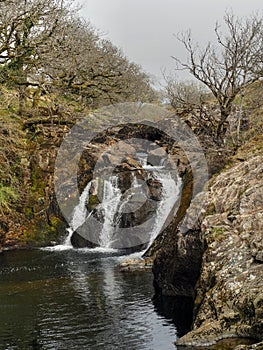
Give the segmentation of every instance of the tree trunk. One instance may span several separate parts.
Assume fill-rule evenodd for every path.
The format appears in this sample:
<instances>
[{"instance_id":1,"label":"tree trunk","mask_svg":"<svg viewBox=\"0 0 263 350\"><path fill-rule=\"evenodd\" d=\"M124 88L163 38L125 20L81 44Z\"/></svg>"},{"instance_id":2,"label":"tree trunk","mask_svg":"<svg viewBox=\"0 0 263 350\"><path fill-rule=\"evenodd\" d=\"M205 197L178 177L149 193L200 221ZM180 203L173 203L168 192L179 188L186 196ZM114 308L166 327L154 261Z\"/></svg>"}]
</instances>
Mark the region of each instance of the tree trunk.
<instances>
[{"instance_id":1,"label":"tree trunk","mask_svg":"<svg viewBox=\"0 0 263 350\"><path fill-rule=\"evenodd\" d=\"M34 93L33 94L33 99L32 108L34 108L34 109L38 107L40 99L41 93L42 92L40 87L37 87Z\"/></svg>"},{"instance_id":2,"label":"tree trunk","mask_svg":"<svg viewBox=\"0 0 263 350\"><path fill-rule=\"evenodd\" d=\"M225 137L228 126L227 121L228 115L229 117L230 112L225 110L221 110L221 113L220 120L217 127L216 139L216 143L220 146L222 146L223 145L225 141Z\"/></svg>"},{"instance_id":3,"label":"tree trunk","mask_svg":"<svg viewBox=\"0 0 263 350\"><path fill-rule=\"evenodd\" d=\"M19 105L18 114L21 116L24 112L26 108L26 86L22 85L20 86L19 87Z\"/></svg>"}]
</instances>

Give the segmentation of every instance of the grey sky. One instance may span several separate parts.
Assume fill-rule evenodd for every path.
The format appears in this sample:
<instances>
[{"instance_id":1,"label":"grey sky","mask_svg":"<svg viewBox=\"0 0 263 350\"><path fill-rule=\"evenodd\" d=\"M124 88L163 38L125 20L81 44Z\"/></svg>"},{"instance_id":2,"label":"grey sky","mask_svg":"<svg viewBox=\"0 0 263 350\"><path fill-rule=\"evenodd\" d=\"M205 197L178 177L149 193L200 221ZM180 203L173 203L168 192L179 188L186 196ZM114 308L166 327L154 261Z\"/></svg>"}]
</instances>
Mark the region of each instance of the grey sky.
<instances>
[{"instance_id":1,"label":"grey sky","mask_svg":"<svg viewBox=\"0 0 263 350\"><path fill-rule=\"evenodd\" d=\"M226 9L232 9L235 14L240 16L244 16L258 10L261 12L263 8L262 0L205 0L89 0L79 0L84 5L80 15L90 20L93 25L100 30L116 45L122 48L125 54L133 61L141 65L145 71L156 76L160 81L162 76L161 70L165 68L167 73L172 72L174 68L174 62L171 57L172 55L181 58L185 58L185 53L183 48L173 35L181 31L191 28L194 38L201 44L214 39L213 33L214 25L217 20L221 20ZM181 74L181 78L186 77Z\"/></svg>"}]
</instances>

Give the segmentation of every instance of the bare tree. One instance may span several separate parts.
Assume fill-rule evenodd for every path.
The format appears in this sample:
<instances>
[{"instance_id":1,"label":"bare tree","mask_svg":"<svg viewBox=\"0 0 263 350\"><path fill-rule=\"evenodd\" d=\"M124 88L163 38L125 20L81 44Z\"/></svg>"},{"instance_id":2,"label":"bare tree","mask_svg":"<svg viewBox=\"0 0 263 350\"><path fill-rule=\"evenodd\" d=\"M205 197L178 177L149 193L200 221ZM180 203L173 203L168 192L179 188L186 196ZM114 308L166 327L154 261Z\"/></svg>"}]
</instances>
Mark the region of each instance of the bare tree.
<instances>
[{"instance_id":1,"label":"bare tree","mask_svg":"<svg viewBox=\"0 0 263 350\"><path fill-rule=\"evenodd\" d=\"M168 100L170 105L198 135L204 134L214 139L216 135L216 130L218 119L218 112L213 105L208 102L211 100L211 94L207 88L202 84L195 81L178 81L173 77L165 77L166 83L165 92L165 96Z\"/></svg>"},{"instance_id":2,"label":"bare tree","mask_svg":"<svg viewBox=\"0 0 263 350\"><path fill-rule=\"evenodd\" d=\"M192 80L188 81L179 81L174 77L165 77L166 84L165 91L166 95L171 105L175 110L182 109L189 111L189 112L196 108L200 108L204 105L207 100L208 92L205 88L201 83L199 84Z\"/></svg>"},{"instance_id":3,"label":"bare tree","mask_svg":"<svg viewBox=\"0 0 263 350\"><path fill-rule=\"evenodd\" d=\"M215 27L215 32L217 39L217 45L208 44L204 49L200 49L198 45L193 43L191 31L181 34L178 38L183 44L188 53L188 62L185 63L174 57L177 62L177 68L189 71L195 78L208 87L215 97L219 105L221 115L217 125L216 140L218 144L223 144L227 127L227 120L231 112L234 101L237 95L254 82L258 80L262 77L263 67L263 18L258 14L252 15L243 19L238 18L231 13L225 13L224 20L227 31L226 35L221 32L218 22Z\"/></svg>"}]
</instances>

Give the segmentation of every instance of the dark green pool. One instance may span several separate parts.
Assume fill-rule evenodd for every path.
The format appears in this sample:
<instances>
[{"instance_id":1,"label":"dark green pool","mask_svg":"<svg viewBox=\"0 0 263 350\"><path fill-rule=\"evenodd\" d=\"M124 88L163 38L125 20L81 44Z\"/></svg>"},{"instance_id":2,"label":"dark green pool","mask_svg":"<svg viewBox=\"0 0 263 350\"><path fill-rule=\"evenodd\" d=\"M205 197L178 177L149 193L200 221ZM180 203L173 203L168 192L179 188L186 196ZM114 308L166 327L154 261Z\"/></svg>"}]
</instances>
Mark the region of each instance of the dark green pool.
<instances>
[{"instance_id":1,"label":"dark green pool","mask_svg":"<svg viewBox=\"0 0 263 350\"><path fill-rule=\"evenodd\" d=\"M151 272L129 273L120 273L117 267L120 257L113 254L86 251L47 251L36 250L32 251L7 252L0 255L0 349L95 349L156 350L162 349L166 350L175 349L176 330L172 322L157 313L151 300L153 293Z\"/></svg>"}]
</instances>

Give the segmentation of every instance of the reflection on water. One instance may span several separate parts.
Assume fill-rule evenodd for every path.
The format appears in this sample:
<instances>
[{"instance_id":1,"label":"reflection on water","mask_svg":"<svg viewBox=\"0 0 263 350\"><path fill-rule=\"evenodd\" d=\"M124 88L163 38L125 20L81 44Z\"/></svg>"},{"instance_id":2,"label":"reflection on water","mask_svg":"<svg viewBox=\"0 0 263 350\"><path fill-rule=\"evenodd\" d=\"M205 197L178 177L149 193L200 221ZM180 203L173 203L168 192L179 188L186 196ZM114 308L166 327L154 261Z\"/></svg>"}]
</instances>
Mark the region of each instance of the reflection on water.
<instances>
[{"instance_id":1,"label":"reflection on water","mask_svg":"<svg viewBox=\"0 0 263 350\"><path fill-rule=\"evenodd\" d=\"M109 350L113 349L152 350L162 349L166 350L175 349L176 331L173 323L164 317L156 313L151 300L153 294L152 283L152 276L151 272L129 273L120 273L116 267L119 258L116 253L106 254L95 252L70 250L58 252L40 251L26 251L5 253L0 256L0 349L90 349Z\"/></svg>"},{"instance_id":2,"label":"reflection on water","mask_svg":"<svg viewBox=\"0 0 263 350\"><path fill-rule=\"evenodd\" d=\"M191 324L192 304L188 298L177 300L167 298L160 300L151 300L153 293L151 272L127 273L120 273L116 266L120 258L116 252L107 253L98 251L76 251L72 250L54 251L42 251L36 250L4 253L0 255L0 350L65 350L69 349L100 350L175 350L176 328L179 335L184 334ZM245 344L245 340L224 340L210 349L213 350L230 350L240 343Z\"/></svg>"}]
</instances>

